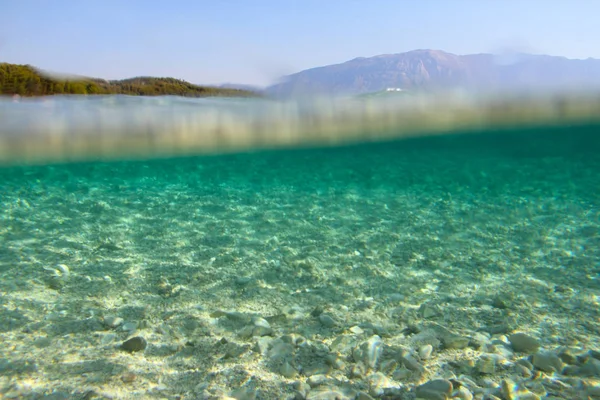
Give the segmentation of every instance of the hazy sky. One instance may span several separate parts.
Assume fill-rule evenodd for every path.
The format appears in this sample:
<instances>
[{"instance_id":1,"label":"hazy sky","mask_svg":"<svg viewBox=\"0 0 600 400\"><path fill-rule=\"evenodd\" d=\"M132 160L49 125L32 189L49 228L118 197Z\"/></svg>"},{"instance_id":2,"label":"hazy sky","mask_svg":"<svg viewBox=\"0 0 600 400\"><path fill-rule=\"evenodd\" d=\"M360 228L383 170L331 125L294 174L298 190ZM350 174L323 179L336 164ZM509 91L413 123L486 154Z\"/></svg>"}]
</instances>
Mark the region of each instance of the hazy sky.
<instances>
[{"instance_id":1,"label":"hazy sky","mask_svg":"<svg viewBox=\"0 0 600 400\"><path fill-rule=\"evenodd\" d=\"M600 0L264 0L0 0L0 62L28 63L48 70L111 79L144 75L177 77L196 83L216 84L226 82L264 84L275 81L279 76L312 67L341 62L357 57L402 52L422 48L439 49L459 54L512 50L566 56L572 58L600 57Z\"/></svg>"}]
</instances>

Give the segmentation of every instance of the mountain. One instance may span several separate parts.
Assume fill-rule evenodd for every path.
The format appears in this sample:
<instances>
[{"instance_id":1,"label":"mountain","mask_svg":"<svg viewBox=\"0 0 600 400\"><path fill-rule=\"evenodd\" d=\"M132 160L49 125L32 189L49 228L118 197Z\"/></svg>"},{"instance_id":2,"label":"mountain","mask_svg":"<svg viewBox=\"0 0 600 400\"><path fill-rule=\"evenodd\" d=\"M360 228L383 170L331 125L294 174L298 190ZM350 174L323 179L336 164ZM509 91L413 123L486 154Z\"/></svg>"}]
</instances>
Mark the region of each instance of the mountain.
<instances>
[{"instance_id":1,"label":"mountain","mask_svg":"<svg viewBox=\"0 0 600 400\"><path fill-rule=\"evenodd\" d=\"M284 77L280 83L267 88L267 94L282 96L320 93L325 94L353 94L375 92L393 88L426 90L433 89L453 89L458 88L481 91L523 89L581 88L600 87L600 60L594 59L578 60L555 56L524 54L516 54L509 56L501 56L490 54L457 55L437 50L416 50L404 53L382 55L366 58L362 57L338 64L309 69Z\"/></svg>"}]
</instances>

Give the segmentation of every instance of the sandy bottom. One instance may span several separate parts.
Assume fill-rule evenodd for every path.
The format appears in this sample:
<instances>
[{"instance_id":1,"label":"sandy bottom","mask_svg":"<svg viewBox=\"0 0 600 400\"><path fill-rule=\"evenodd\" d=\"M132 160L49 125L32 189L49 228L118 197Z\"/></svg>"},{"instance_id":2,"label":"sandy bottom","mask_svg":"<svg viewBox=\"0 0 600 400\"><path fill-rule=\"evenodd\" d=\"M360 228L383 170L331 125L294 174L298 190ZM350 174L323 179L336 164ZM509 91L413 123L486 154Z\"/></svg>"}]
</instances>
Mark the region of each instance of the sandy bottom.
<instances>
[{"instance_id":1,"label":"sandy bottom","mask_svg":"<svg viewBox=\"0 0 600 400\"><path fill-rule=\"evenodd\" d=\"M323 150L305 150L144 162L98 163L1 169L0 179L0 397L9 398L293 399L446 398L575 398L598 395L600 327L600 157L561 153L560 149L522 154L517 140L501 149L470 138L453 141L437 139ZM522 332L537 343L521 350L510 335ZM540 359L540 353L551 358L548 369ZM124 347L124 340L142 336Z\"/></svg>"}]
</instances>

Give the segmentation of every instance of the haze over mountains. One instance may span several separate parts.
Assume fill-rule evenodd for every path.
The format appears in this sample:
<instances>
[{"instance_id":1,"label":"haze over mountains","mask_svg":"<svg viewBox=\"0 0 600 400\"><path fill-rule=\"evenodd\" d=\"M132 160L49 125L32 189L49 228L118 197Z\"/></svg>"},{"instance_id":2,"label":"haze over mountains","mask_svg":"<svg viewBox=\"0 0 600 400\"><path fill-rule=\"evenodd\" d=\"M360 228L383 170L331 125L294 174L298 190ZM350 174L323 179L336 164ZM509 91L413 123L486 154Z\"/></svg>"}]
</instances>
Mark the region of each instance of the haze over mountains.
<instances>
[{"instance_id":1,"label":"haze over mountains","mask_svg":"<svg viewBox=\"0 0 600 400\"><path fill-rule=\"evenodd\" d=\"M362 57L338 64L309 69L284 77L280 83L267 88L267 93L280 96L311 94L356 94L380 91L389 88L399 88L407 90L432 89L452 89L459 88L477 91L532 89L581 89L600 88L600 60L596 59L575 60L557 56L522 54L503 56L487 54L457 55L437 50L416 50L404 53L382 55L366 58Z\"/></svg>"}]
</instances>

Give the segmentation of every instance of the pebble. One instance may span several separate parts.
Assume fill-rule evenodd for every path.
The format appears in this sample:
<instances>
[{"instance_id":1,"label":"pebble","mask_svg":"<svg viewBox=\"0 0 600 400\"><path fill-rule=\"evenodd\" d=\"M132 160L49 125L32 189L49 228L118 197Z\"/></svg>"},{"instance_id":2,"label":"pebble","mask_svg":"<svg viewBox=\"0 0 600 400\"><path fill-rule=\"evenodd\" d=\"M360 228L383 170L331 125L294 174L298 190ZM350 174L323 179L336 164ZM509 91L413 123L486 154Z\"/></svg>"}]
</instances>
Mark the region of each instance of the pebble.
<instances>
[{"instance_id":1,"label":"pebble","mask_svg":"<svg viewBox=\"0 0 600 400\"><path fill-rule=\"evenodd\" d=\"M332 328L335 327L336 323L335 321L330 315L326 314L322 314L318 317L320 322L324 327L328 328Z\"/></svg>"},{"instance_id":2,"label":"pebble","mask_svg":"<svg viewBox=\"0 0 600 400\"><path fill-rule=\"evenodd\" d=\"M359 335L365 332L364 331L364 330L358 326L357 325L352 327L348 330L352 333L357 334L355 335Z\"/></svg>"},{"instance_id":3,"label":"pebble","mask_svg":"<svg viewBox=\"0 0 600 400\"><path fill-rule=\"evenodd\" d=\"M115 316L110 315L105 317L104 317L103 321L106 326L111 328L115 328L119 326L124 322L122 318Z\"/></svg>"},{"instance_id":4,"label":"pebble","mask_svg":"<svg viewBox=\"0 0 600 400\"><path fill-rule=\"evenodd\" d=\"M495 359L491 357L486 355L482 355L479 359L476 364L476 368L479 373L484 374L491 374L495 373L496 369L496 364Z\"/></svg>"},{"instance_id":5,"label":"pebble","mask_svg":"<svg viewBox=\"0 0 600 400\"><path fill-rule=\"evenodd\" d=\"M419 356L421 360L426 360L430 358L432 354L433 350L433 346L429 344L426 345L422 346L421 346L418 351Z\"/></svg>"},{"instance_id":6,"label":"pebble","mask_svg":"<svg viewBox=\"0 0 600 400\"><path fill-rule=\"evenodd\" d=\"M137 322L127 322L122 325L121 329L124 331L132 332L136 330L138 326Z\"/></svg>"},{"instance_id":7,"label":"pebble","mask_svg":"<svg viewBox=\"0 0 600 400\"><path fill-rule=\"evenodd\" d=\"M111 343L115 340L117 336L113 333L109 333L109 334L103 336L101 340L101 344L106 345L110 344Z\"/></svg>"},{"instance_id":8,"label":"pebble","mask_svg":"<svg viewBox=\"0 0 600 400\"><path fill-rule=\"evenodd\" d=\"M347 400L354 399L355 396L350 397L341 392L338 388L322 386L314 389L309 392L305 400Z\"/></svg>"},{"instance_id":9,"label":"pebble","mask_svg":"<svg viewBox=\"0 0 600 400\"><path fill-rule=\"evenodd\" d=\"M393 387L394 385L383 373L379 372L375 372L367 377L370 389L370 395L378 397L383 395L386 389Z\"/></svg>"},{"instance_id":10,"label":"pebble","mask_svg":"<svg viewBox=\"0 0 600 400\"><path fill-rule=\"evenodd\" d=\"M532 358L532 363L534 367L540 370L548 373L559 372L564 368L563 364L560 358L556 354L552 353L535 353Z\"/></svg>"},{"instance_id":11,"label":"pebble","mask_svg":"<svg viewBox=\"0 0 600 400\"><path fill-rule=\"evenodd\" d=\"M317 386L319 386L327 382L328 379L326 375L322 374L316 374L318 375L314 375L310 376L307 380L307 383L313 388Z\"/></svg>"},{"instance_id":12,"label":"pebble","mask_svg":"<svg viewBox=\"0 0 600 400\"><path fill-rule=\"evenodd\" d=\"M441 379L435 379L427 382L421 385L416 387L416 397L421 398L427 400L446 400L451 394L453 390L453 386L451 382L447 380Z\"/></svg>"},{"instance_id":13,"label":"pebble","mask_svg":"<svg viewBox=\"0 0 600 400\"><path fill-rule=\"evenodd\" d=\"M383 347L383 343L380 337L376 335L374 335L365 342L362 343L353 353L353 357L356 362L362 361L364 364L370 368L375 368L381 354Z\"/></svg>"},{"instance_id":14,"label":"pebble","mask_svg":"<svg viewBox=\"0 0 600 400\"><path fill-rule=\"evenodd\" d=\"M456 390L452 393L452 397L455 398L463 400L471 400L473 399L473 395L466 387L462 386Z\"/></svg>"},{"instance_id":15,"label":"pebble","mask_svg":"<svg viewBox=\"0 0 600 400\"><path fill-rule=\"evenodd\" d=\"M123 342L121 346L122 349L129 352L138 352L144 350L147 346L147 341L142 337L137 336L139 337L134 337Z\"/></svg>"},{"instance_id":16,"label":"pebble","mask_svg":"<svg viewBox=\"0 0 600 400\"><path fill-rule=\"evenodd\" d=\"M279 370L280 374L286 378L290 379L295 377L298 373L298 371L286 361L282 365Z\"/></svg>"},{"instance_id":17,"label":"pebble","mask_svg":"<svg viewBox=\"0 0 600 400\"><path fill-rule=\"evenodd\" d=\"M445 349L462 349L466 348L469 344L470 338L457 335L446 335L442 340Z\"/></svg>"},{"instance_id":18,"label":"pebble","mask_svg":"<svg viewBox=\"0 0 600 400\"><path fill-rule=\"evenodd\" d=\"M535 338L523 333L517 333L509 336L508 339L512 347L516 352L527 353L535 353L539 350L540 346L540 342Z\"/></svg>"}]
</instances>

